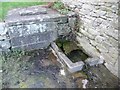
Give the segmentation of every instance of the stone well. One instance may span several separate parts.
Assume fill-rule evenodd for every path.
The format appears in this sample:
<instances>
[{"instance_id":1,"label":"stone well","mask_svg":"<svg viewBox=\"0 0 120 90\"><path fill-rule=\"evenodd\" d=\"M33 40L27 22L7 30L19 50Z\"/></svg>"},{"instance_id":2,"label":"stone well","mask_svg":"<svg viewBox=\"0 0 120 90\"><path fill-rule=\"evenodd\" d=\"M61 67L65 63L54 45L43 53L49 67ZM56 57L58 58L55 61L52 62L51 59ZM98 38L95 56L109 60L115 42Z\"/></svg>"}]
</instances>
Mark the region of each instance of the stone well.
<instances>
[{"instance_id":1,"label":"stone well","mask_svg":"<svg viewBox=\"0 0 120 90\"><path fill-rule=\"evenodd\" d=\"M47 48L50 44L52 42L56 40L59 35L65 35L69 33L72 29L70 26L75 26L73 25L69 25L72 23L70 23L71 18L76 18L74 17L70 17L74 14L64 15L63 15L56 11L49 8L47 8L40 6L34 6L25 8L20 8L14 9L9 11L6 18L5 19L5 23L1 24L2 30L5 31L6 31L3 36L1 31L1 37L5 36L6 37L5 40L2 40L1 43L5 43L9 43L9 46L5 45L1 45L1 48L7 49L11 47L11 48L15 48L19 49L28 50L38 49ZM73 22L76 20L72 20ZM7 39L7 42L6 41Z\"/></svg>"}]
</instances>

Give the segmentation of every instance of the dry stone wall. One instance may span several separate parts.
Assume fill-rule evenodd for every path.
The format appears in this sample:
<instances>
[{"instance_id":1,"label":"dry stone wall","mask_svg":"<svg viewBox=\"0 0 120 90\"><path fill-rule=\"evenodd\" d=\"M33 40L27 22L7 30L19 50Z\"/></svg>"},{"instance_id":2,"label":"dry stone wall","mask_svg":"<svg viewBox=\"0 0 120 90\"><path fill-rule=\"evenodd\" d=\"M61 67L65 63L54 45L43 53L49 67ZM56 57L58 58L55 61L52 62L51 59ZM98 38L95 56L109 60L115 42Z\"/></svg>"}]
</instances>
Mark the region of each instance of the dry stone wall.
<instances>
[{"instance_id":1,"label":"dry stone wall","mask_svg":"<svg viewBox=\"0 0 120 90\"><path fill-rule=\"evenodd\" d=\"M92 1L84 0L68 0L70 1L65 0L61 0L62 2L72 10L76 12L79 16L79 32L77 32L77 40L78 40L80 44L87 53L92 56L95 57L97 56L101 58L105 58L104 59L106 63L106 66L113 74L118 76L118 1L106 2L108 1L101 1L101 2L90 0Z\"/></svg>"}]
</instances>

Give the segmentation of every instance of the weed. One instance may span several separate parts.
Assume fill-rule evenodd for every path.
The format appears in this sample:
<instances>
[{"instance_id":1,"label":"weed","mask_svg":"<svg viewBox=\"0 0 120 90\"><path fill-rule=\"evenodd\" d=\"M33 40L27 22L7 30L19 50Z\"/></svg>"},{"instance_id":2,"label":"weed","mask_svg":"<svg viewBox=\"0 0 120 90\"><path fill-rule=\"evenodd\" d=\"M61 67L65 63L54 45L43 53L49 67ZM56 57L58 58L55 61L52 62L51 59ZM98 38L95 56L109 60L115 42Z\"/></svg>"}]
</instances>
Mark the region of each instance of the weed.
<instances>
[{"instance_id":1,"label":"weed","mask_svg":"<svg viewBox=\"0 0 120 90\"><path fill-rule=\"evenodd\" d=\"M25 51L17 49L12 49L11 51L7 52L3 52L2 56L6 59L4 60L9 60L10 58L17 59L24 55L25 55Z\"/></svg>"},{"instance_id":2,"label":"weed","mask_svg":"<svg viewBox=\"0 0 120 90\"><path fill-rule=\"evenodd\" d=\"M67 14L69 11L69 9L65 7L63 3L58 1L59 2L55 2L53 6L52 7L52 8L57 10L58 11L62 14Z\"/></svg>"}]
</instances>

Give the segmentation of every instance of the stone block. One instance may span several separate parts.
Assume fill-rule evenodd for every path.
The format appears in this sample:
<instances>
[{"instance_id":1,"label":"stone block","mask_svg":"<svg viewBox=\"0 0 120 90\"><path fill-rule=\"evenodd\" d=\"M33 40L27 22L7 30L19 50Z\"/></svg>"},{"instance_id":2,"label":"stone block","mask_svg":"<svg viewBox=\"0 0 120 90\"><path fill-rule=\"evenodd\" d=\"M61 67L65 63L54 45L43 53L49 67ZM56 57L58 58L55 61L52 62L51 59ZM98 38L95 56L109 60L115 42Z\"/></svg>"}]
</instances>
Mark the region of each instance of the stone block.
<instances>
[{"instance_id":1,"label":"stone block","mask_svg":"<svg viewBox=\"0 0 120 90\"><path fill-rule=\"evenodd\" d=\"M36 33L25 36L17 37L12 38L11 41L11 45L16 47L19 46L17 47L30 44L35 44L36 42L36 44L41 42L42 43L43 42L48 43L48 44L56 39L57 39L57 32L49 31L50 32ZM43 45L43 47L44 47L44 46Z\"/></svg>"},{"instance_id":2,"label":"stone block","mask_svg":"<svg viewBox=\"0 0 120 90\"><path fill-rule=\"evenodd\" d=\"M67 14L68 17L71 18L75 18L77 15L75 12L69 11Z\"/></svg>"},{"instance_id":3,"label":"stone block","mask_svg":"<svg viewBox=\"0 0 120 90\"><path fill-rule=\"evenodd\" d=\"M36 15L43 14L47 14L47 12L46 8L44 8L40 7L36 8L32 6L32 7L27 8L23 9L20 11L19 12L20 15L23 16ZM35 8L35 9L34 10L34 8Z\"/></svg>"},{"instance_id":4,"label":"stone block","mask_svg":"<svg viewBox=\"0 0 120 90\"><path fill-rule=\"evenodd\" d=\"M106 53L110 51L106 48L106 47L99 43L96 45L96 47L99 51L103 53L104 51Z\"/></svg>"},{"instance_id":5,"label":"stone block","mask_svg":"<svg viewBox=\"0 0 120 90\"><path fill-rule=\"evenodd\" d=\"M94 29L89 28L91 29L88 29L88 33L93 34L91 35L97 36L101 34L96 30Z\"/></svg>"},{"instance_id":6,"label":"stone block","mask_svg":"<svg viewBox=\"0 0 120 90\"><path fill-rule=\"evenodd\" d=\"M100 16L95 13L96 12L91 11L90 14L91 17L98 17Z\"/></svg>"},{"instance_id":7,"label":"stone block","mask_svg":"<svg viewBox=\"0 0 120 90\"><path fill-rule=\"evenodd\" d=\"M110 29L106 32L105 33L110 36L111 36L116 39L118 40L118 30L112 29Z\"/></svg>"},{"instance_id":8,"label":"stone block","mask_svg":"<svg viewBox=\"0 0 120 90\"><path fill-rule=\"evenodd\" d=\"M95 9L93 5L87 4L83 4L82 8L85 9L94 10Z\"/></svg>"},{"instance_id":9,"label":"stone block","mask_svg":"<svg viewBox=\"0 0 120 90\"><path fill-rule=\"evenodd\" d=\"M80 37L83 37L84 35L82 33L78 32L79 33L75 33Z\"/></svg>"},{"instance_id":10,"label":"stone block","mask_svg":"<svg viewBox=\"0 0 120 90\"><path fill-rule=\"evenodd\" d=\"M31 44L18 46L12 46L13 49L20 49L28 51L40 49L44 49L48 47L50 44L51 43L41 42L39 43ZM47 42L49 42L48 40Z\"/></svg>"},{"instance_id":11,"label":"stone block","mask_svg":"<svg viewBox=\"0 0 120 90\"><path fill-rule=\"evenodd\" d=\"M95 39L96 42L100 43L106 39L105 37L100 36L96 36Z\"/></svg>"},{"instance_id":12,"label":"stone block","mask_svg":"<svg viewBox=\"0 0 120 90\"><path fill-rule=\"evenodd\" d=\"M114 67L116 66L109 64L111 63L105 63L105 65L111 73L112 73L116 76L119 77L118 67Z\"/></svg>"},{"instance_id":13,"label":"stone block","mask_svg":"<svg viewBox=\"0 0 120 90\"><path fill-rule=\"evenodd\" d=\"M79 31L87 37L91 39L94 39L96 37L92 35L86 31L82 29Z\"/></svg>"},{"instance_id":14,"label":"stone block","mask_svg":"<svg viewBox=\"0 0 120 90\"><path fill-rule=\"evenodd\" d=\"M69 18L69 25L73 31L76 27L76 20L78 19L74 18Z\"/></svg>"},{"instance_id":15,"label":"stone block","mask_svg":"<svg viewBox=\"0 0 120 90\"><path fill-rule=\"evenodd\" d=\"M9 49L11 46L9 40L4 40L6 41L0 41L0 47L3 49Z\"/></svg>"},{"instance_id":16,"label":"stone block","mask_svg":"<svg viewBox=\"0 0 120 90\"><path fill-rule=\"evenodd\" d=\"M10 38L23 36L31 34L30 33L28 29L24 24L24 26L20 25L21 26L16 26L8 27L8 33L10 37Z\"/></svg>"},{"instance_id":17,"label":"stone block","mask_svg":"<svg viewBox=\"0 0 120 90\"><path fill-rule=\"evenodd\" d=\"M109 47L109 53L108 53L112 58L116 60L117 58L118 60L118 53L119 55L118 48L111 47L110 49Z\"/></svg>"},{"instance_id":18,"label":"stone block","mask_svg":"<svg viewBox=\"0 0 120 90\"><path fill-rule=\"evenodd\" d=\"M76 38L76 40L80 43L89 43L89 41L88 37L85 36L80 33L79 32L78 35ZM80 34L82 35L80 38Z\"/></svg>"},{"instance_id":19,"label":"stone block","mask_svg":"<svg viewBox=\"0 0 120 90\"><path fill-rule=\"evenodd\" d=\"M89 59L85 60L85 63L89 65L90 66L94 66L99 64L103 64L104 62L104 60L97 57L92 57L94 58L87 58Z\"/></svg>"},{"instance_id":20,"label":"stone block","mask_svg":"<svg viewBox=\"0 0 120 90\"><path fill-rule=\"evenodd\" d=\"M95 10L95 13L99 16L104 16L108 13L105 11L99 10Z\"/></svg>"},{"instance_id":21,"label":"stone block","mask_svg":"<svg viewBox=\"0 0 120 90\"><path fill-rule=\"evenodd\" d=\"M113 57L108 54L110 53L101 53L101 54L104 58L106 63L108 63L112 65L114 65L114 64L116 60L113 58L111 58Z\"/></svg>"},{"instance_id":22,"label":"stone block","mask_svg":"<svg viewBox=\"0 0 120 90\"><path fill-rule=\"evenodd\" d=\"M88 55L93 57L100 56L100 54L95 47L90 44L89 41L89 40L84 39L77 36L76 39L79 43L78 45L82 47ZM90 48L89 49L89 47L90 47Z\"/></svg>"},{"instance_id":23,"label":"stone block","mask_svg":"<svg viewBox=\"0 0 120 90\"><path fill-rule=\"evenodd\" d=\"M29 33L30 34L38 33L40 28L40 30L42 29L41 33L42 32L45 32L46 28L46 25L44 24L36 25L38 24L30 24L30 29L27 29L27 30ZM40 27L40 26L41 26L42 27Z\"/></svg>"},{"instance_id":24,"label":"stone block","mask_svg":"<svg viewBox=\"0 0 120 90\"><path fill-rule=\"evenodd\" d=\"M111 37L108 37L106 42L109 42L112 46L117 47L118 47L118 41Z\"/></svg>"},{"instance_id":25,"label":"stone block","mask_svg":"<svg viewBox=\"0 0 120 90\"><path fill-rule=\"evenodd\" d=\"M90 43L94 46L96 46L98 43L94 40L90 40Z\"/></svg>"},{"instance_id":26,"label":"stone block","mask_svg":"<svg viewBox=\"0 0 120 90\"><path fill-rule=\"evenodd\" d=\"M108 51L111 47L112 49L112 46L109 42L103 41L102 40L102 44L101 42L102 46L104 46Z\"/></svg>"},{"instance_id":27,"label":"stone block","mask_svg":"<svg viewBox=\"0 0 120 90\"><path fill-rule=\"evenodd\" d=\"M1 22L0 23L0 35L5 35L7 31L5 28L5 23Z\"/></svg>"},{"instance_id":28,"label":"stone block","mask_svg":"<svg viewBox=\"0 0 120 90\"><path fill-rule=\"evenodd\" d=\"M68 34L71 30L68 24L58 24L58 35L64 35Z\"/></svg>"}]
</instances>

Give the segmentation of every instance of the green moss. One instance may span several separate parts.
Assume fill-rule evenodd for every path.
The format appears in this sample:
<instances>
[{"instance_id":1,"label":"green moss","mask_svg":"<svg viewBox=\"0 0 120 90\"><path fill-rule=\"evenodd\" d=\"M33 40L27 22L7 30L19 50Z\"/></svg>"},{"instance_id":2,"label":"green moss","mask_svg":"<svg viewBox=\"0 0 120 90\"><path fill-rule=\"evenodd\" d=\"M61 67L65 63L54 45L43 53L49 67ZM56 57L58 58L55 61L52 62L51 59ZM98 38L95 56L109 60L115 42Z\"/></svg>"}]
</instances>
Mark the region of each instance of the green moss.
<instances>
[{"instance_id":1,"label":"green moss","mask_svg":"<svg viewBox=\"0 0 120 90\"><path fill-rule=\"evenodd\" d=\"M120 16L120 10L118 10L118 16Z\"/></svg>"},{"instance_id":2,"label":"green moss","mask_svg":"<svg viewBox=\"0 0 120 90\"><path fill-rule=\"evenodd\" d=\"M80 61L81 59L83 61L87 59L89 56L83 52L80 48L80 46L79 48L75 42L63 39L58 39L56 42L56 43L61 50L66 54L69 59L71 59L71 61L75 63L76 62Z\"/></svg>"}]
</instances>

